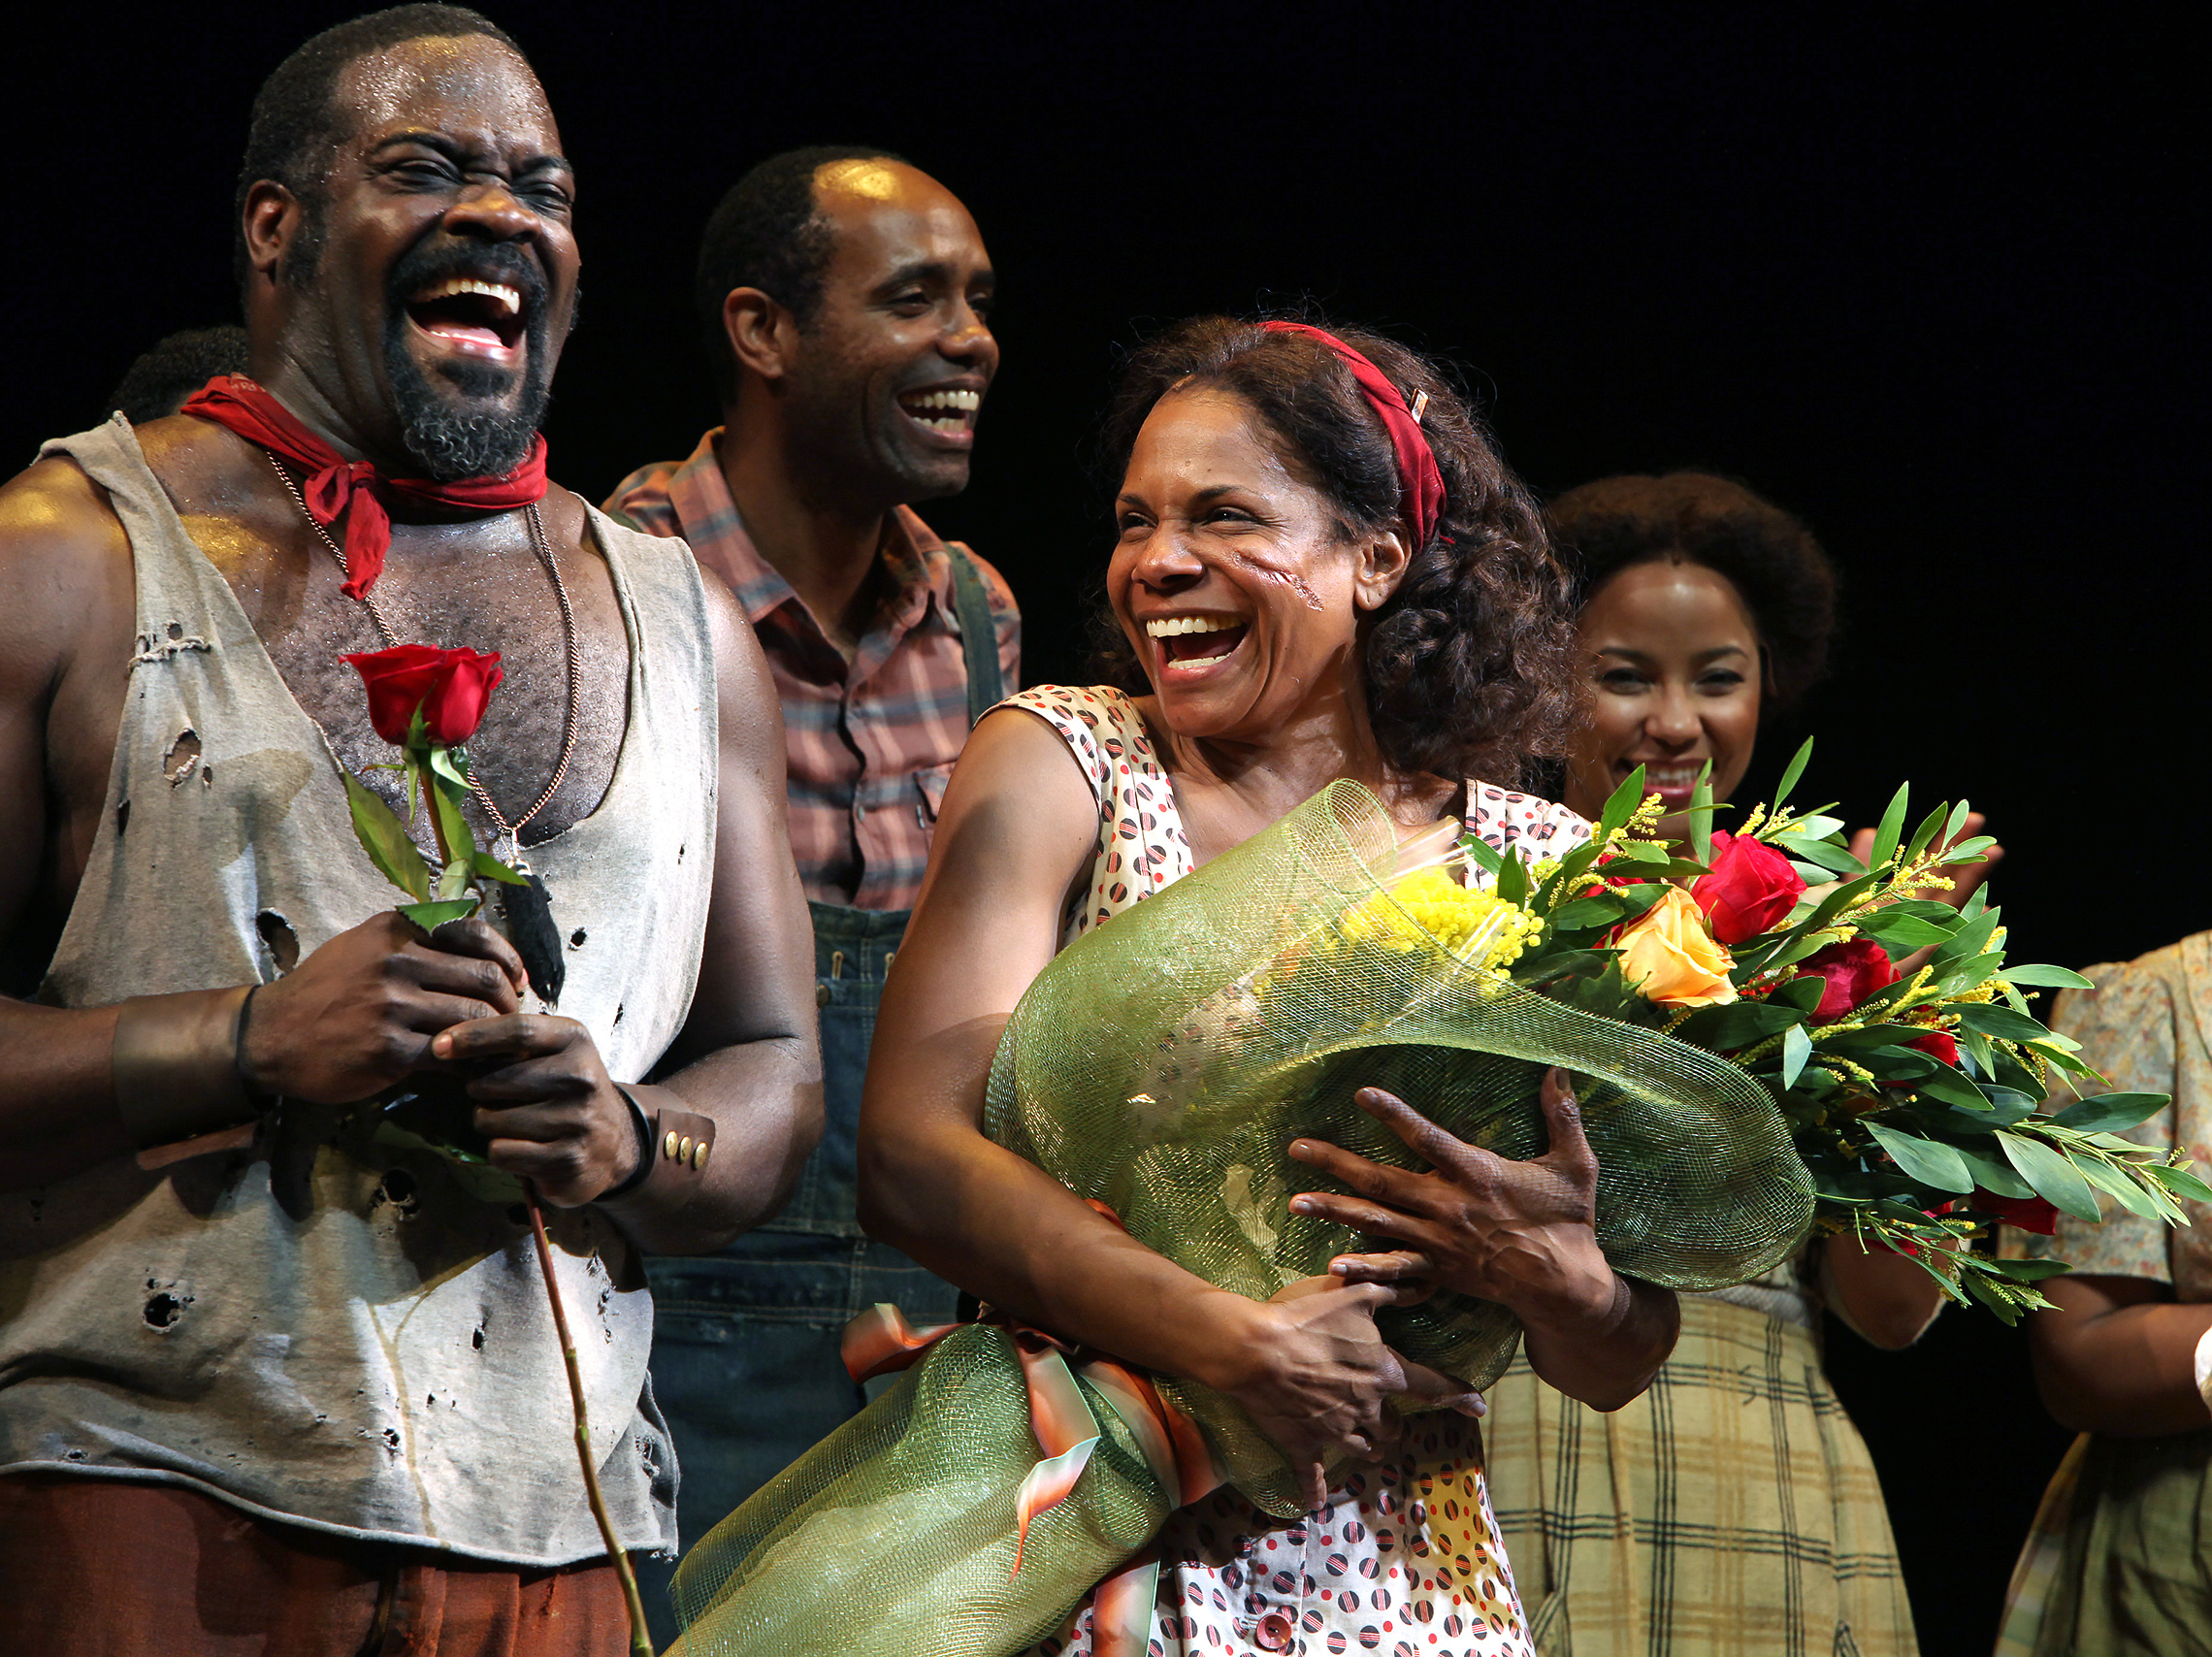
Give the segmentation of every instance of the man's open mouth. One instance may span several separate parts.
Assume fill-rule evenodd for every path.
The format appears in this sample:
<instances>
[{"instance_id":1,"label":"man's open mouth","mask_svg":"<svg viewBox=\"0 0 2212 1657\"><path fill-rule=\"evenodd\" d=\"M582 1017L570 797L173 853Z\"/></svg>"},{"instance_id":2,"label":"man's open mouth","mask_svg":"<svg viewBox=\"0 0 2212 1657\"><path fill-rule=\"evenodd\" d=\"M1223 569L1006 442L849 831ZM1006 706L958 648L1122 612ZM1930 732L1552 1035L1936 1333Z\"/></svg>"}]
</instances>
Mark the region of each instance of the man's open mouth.
<instances>
[{"instance_id":1,"label":"man's open mouth","mask_svg":"<svg viewBox=\"0 0 2212 1657\"><path fill-rule=\"evenodd\" d=\"M419 290L406 302L407 314L419 331L458 350L471 354L504 360L515 353L526 331L523 290L512 284L472 276L458 276L439 279Z\"/></svg>"},{"instance_id":2,"label":"man's open mouth","mask_svg":"<svg viewBox=\"0 0 2212 1657\"><path fill-rule=\"evenodd\" d=\"M942 389L899 394L897 402L902 411L926 429L944 436L963 435L971 432L983 394L974 389Z\"/></svg>"}]
</instances>

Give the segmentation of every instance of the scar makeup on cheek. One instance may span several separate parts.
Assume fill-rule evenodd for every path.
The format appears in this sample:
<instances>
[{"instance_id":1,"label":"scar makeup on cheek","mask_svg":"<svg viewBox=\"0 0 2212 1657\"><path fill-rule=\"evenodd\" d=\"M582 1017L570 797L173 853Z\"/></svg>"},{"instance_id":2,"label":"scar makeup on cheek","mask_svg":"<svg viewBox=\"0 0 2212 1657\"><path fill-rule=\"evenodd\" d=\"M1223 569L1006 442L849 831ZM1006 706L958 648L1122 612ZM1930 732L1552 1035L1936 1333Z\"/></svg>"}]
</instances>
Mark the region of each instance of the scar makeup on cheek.
<instances>
[{"instance_id":1,"label":"scar makeup on cheek","mask_svg":"<svg viewBox=\"0 0 2212 1657\"><path fill-rule=\"evenodd\" d=\"M1229 548L1227 554L1229 559L1251 573L1287 587L1301 598L1309 609L1318 612L1326 608L1319 596L1308 582L1294 571L1281 567L1240 548Z\"/></svg>"}]
</instances>

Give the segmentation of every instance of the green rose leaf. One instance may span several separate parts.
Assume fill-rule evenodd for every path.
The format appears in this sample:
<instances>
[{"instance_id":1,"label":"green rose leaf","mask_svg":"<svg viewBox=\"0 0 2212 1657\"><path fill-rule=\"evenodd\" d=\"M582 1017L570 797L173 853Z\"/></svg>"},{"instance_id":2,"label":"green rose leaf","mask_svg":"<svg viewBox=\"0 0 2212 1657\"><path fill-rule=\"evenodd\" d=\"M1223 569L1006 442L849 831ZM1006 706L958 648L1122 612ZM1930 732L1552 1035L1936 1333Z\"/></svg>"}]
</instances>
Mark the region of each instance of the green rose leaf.
<instances>
[{"instance_id":1,"label":"green rose leaf","mask_svg":"<svg viewBox=\"0 0 2212 1657\"><path fill-rule=\"evenodd\" d=\"M428 866L396 815L383 800L366 788L350 771L341 768L356 834L376 868L396 887L421 900L430 896L431 879Z\"/></svg>"},{"instance_id":2,"label":"green rose leaf","mask_svg":"<svg viewBox=\"0 0 2212 1657\"><path fill-rule=\"evenodd\" d=\"M427 935L447 921L465 918L473 914L479 906L479 900L473 896L425 902L398 906L398 912L421 928Z\"/></svg>"}]
</instances>

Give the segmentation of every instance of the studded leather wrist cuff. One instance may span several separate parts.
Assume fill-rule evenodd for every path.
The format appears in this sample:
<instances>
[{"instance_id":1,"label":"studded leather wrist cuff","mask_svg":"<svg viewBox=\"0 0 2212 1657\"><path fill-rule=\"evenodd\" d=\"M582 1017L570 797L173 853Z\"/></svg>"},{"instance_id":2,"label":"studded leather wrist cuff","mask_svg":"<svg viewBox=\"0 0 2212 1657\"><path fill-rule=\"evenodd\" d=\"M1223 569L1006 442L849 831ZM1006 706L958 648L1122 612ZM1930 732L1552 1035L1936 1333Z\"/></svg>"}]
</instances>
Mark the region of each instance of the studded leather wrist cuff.
<instances>
[{"instance_id":1,"label":"studded leather wrist cuff","mask_svg":"<svg viewBox=\"0 0 2212 1657\"><path fill-rule=\"evenodd\" d=\"M641 1130L641 1160L630 1175L596 1200L603 1204L645 1196L675 1203L685 1201L701 1184L716 1132L716 1121L710 1117L666 1105L650 1110L632 1088L617 1084Z\"/></svg>"},{"instance_id":2,"label":"studded leather wrist cuff","mask_svg":"<svg viewBox=\"0 0 2212 1657\"><path fill-rule=\"evenodd\" d=\"M244 1011L254 987L133 997L119 1004L112 1048L113 1088L117 1113L141 1151L183 1141L251 1121L258 1112L241 1074L239 1049Z\"/></svg>"}]
</instances>

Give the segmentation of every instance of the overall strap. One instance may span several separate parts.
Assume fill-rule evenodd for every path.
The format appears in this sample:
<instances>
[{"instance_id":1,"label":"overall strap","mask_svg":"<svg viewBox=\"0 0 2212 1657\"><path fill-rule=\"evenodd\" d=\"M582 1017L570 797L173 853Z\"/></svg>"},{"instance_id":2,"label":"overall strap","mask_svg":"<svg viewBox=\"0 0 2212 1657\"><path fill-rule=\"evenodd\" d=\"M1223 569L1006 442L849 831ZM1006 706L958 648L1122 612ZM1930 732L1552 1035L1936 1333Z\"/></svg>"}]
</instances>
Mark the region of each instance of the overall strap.
<instances>
[{"instance_id":1,"label":"overall strap","mask_svg":"<svg viewBox=\"0 0 2212 1657\"><path fill-rule=\"evenodd\" d=\"M971 728L1005 697L995 628L985 581L971 554L959 542L947 544L954 583L954 606L961 637L967 691L967 711Z\"/></svg>"}]
</instances>

